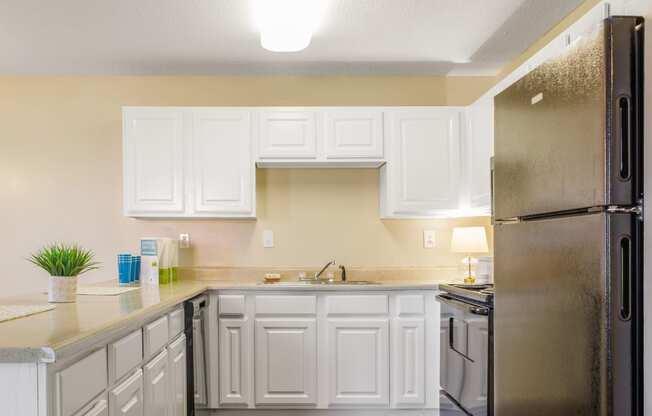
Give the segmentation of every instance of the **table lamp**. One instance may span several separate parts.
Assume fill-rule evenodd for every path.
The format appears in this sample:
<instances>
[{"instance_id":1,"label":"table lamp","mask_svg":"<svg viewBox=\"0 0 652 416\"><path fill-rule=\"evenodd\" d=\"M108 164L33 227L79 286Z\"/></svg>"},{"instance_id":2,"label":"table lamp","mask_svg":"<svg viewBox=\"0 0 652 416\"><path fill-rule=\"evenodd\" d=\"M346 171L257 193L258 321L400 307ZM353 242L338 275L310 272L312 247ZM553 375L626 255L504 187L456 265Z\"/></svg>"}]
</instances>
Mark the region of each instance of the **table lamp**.
<instances>
[{"instance_id":1,"label":"table lamp","mask_svg":"<svg viewBox=\"0 0 652 416\"><path fill-rule=\"evenodd\" d=\"M471 272L471 264L472 262L471 253L484 253L488 252L488 249L485 228L481 226L479 227L455 227L453 230L451 244L451 252L458 253L463 253L467 254L468 268L468 274L463 281L468 284L472 284L476 281Z\"/></svg>"}]
</instances>

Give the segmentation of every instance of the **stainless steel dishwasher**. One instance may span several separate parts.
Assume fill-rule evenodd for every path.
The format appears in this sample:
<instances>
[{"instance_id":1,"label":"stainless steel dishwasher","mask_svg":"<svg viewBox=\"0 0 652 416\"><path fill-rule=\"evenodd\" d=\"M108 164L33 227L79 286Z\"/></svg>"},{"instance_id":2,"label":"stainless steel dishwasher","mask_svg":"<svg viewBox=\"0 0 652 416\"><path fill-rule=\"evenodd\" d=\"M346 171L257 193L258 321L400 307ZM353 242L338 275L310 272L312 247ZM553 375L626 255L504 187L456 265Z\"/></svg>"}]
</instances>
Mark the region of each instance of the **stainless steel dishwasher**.
<instances>
[{"instance_id":1,"label":"stainless steel dishwasher","mask_svg":"<svg viewBox=\"0 0 652 416\"><path fill-rule=\"evenodd\" d=\"M207 325L208 299L206 295L202 295L185 302L185 309L187 353L188 416L194 416L196 406L201 407L207 406L207 376L206 359Z\"/></svg>"}]
</instances>

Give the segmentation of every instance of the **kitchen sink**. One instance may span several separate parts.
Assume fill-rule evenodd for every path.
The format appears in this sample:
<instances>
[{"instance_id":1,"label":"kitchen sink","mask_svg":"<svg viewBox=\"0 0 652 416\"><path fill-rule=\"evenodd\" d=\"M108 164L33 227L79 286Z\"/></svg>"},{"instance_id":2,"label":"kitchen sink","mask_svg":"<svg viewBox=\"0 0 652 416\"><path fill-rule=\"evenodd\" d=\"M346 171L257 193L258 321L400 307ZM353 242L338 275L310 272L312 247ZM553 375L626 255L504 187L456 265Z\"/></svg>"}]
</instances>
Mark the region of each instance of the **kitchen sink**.
<instances>
[{"instance_id":1,"label":"kitchen sink","mask_svg":"<svg viewBox=\"0 0 652 416\"><path fill-rule=\"evenodd\" d=\"M320 280L306 280L302 281L286 281L270 283L259 283L264 285L285 286L319 286L323 285L328 286L352 286L369 285L373 285L378 284L378 282L357 280L358 281L344 281L336 280L338 281Z\"/></svg>"}]
</instances>

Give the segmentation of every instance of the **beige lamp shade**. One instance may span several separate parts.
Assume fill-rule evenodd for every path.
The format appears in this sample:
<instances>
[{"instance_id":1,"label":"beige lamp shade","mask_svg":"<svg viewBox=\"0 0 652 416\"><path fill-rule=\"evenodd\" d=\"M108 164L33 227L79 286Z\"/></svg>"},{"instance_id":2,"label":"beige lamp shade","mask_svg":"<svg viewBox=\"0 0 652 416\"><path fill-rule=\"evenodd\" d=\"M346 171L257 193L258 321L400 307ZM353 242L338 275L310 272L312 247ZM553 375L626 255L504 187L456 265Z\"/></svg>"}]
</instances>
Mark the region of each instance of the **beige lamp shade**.
<instances>
[{"instance_id":1,"label":"beige lamp shade","mask_svg":"<svg viewBox=\"0 0 652 416\"><path fill-rule=\"evenodd\" d=\"M451 242L451 251L457 253L483 253L488 252L488 247L485 228L480 226L481 227L454 227Z\"/></svg>"}]
</instances>

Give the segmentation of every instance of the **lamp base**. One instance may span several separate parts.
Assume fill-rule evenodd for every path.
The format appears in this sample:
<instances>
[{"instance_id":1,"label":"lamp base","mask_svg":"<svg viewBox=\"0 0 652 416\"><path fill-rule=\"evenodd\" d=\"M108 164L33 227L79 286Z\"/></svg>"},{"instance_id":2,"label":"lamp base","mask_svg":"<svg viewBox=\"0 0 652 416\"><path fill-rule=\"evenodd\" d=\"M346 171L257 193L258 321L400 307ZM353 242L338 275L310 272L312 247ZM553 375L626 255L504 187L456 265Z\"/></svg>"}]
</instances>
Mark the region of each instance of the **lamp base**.
<instances>
[{"instance_id":1,"label":"lamp base","mask_svg":"<svg viewBox=\"0 0 652 416\"><path fill-rule=\"evenodd\" d=\"M475 277L470 275L465 277L464 282L466 284L474 284L476 281Z\"/></svg>"}]
</instances>

